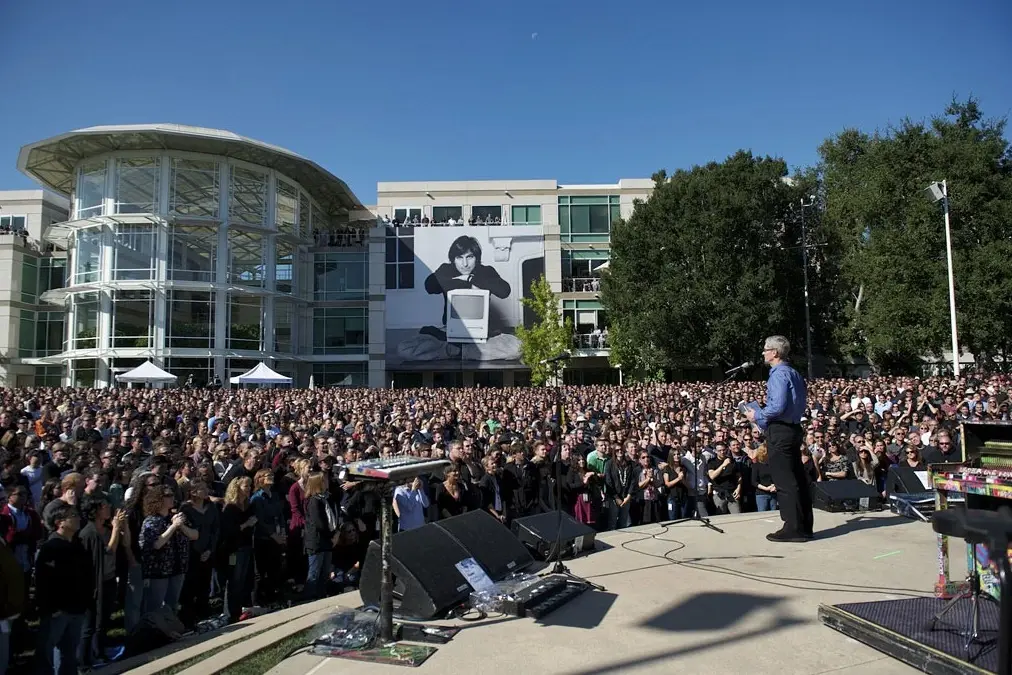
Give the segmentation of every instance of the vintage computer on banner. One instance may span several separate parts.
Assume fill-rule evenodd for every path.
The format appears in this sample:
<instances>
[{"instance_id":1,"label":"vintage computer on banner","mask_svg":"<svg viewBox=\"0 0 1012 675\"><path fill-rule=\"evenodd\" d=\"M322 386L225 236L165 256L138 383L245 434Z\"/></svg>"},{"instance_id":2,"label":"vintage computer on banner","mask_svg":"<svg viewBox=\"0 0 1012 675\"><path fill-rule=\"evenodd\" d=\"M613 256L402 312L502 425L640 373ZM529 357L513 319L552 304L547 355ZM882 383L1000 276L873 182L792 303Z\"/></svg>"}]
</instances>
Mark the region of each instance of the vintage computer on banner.
<instances>
[{"instance_id":1,"label":"vintage computer on banner","mask_svg":"<svg viewBox=\"0 0 1012 675\"><path fill-rule=\"evenodd\" d=\"M447 302L448 306L446 332L447 342L456 343L484 343L488 340L489 312L489 290L474 288L472 289L456 289L447 291Z\"/></svg>"}]
</instances>

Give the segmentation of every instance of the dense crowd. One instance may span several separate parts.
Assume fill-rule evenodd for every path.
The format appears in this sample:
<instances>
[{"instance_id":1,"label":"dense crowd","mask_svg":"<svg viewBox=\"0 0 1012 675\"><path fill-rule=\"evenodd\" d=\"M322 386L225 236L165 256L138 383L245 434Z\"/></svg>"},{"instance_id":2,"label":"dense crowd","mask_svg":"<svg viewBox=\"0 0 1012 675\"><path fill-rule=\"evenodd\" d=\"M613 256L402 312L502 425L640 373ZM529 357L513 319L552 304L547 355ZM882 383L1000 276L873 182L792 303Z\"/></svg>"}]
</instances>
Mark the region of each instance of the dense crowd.
<instances>
[{"instance_id":1,"label":"dense crowd","mask_svg":"<svg viewBox=\"0 0 1012 675\"><path fill-rule=\"evenodd\" d=\"M377 536L382 494L373 484L340 479L340 465L365 458L401 454L450 459L446 472L398 485L392 496L400 530L476 509L484 509L503 521L556 508L555 475L561 476L561 509L603 531L670 518L776 509L776 496L761 435L737 410L739 400L764 400L763 382L729 382L549 388L380 390L160 389L0 389L0 674L8 660L7 645L35 645L39 672L53 672L56 653L64 673L110 658L109 617L121 611L126 631L134 630L147 614L171 609L188 628L214 615L237 621L253 606L268 607L336 592L355 583L368 543ZM884 490L888 466L899 462L914 467L958 457L958 423L963 420L1009 420L1009 376L972 374L958 379L876 378L861 380L817 380L810 383L803 458L811 482L857 478Z\"/></svg>"}]
</instances>

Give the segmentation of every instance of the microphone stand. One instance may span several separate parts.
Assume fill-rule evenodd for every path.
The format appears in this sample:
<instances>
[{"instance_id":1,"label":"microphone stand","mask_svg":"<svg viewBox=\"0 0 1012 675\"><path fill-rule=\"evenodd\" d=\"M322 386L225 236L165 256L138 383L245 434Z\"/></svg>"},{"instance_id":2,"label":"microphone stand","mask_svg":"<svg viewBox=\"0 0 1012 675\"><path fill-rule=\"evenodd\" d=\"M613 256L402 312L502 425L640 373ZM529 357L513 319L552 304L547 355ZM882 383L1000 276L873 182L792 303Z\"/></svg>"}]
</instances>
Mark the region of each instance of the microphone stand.
<instances>
[{"instance_id":1,"label":"microphone stand","mask_svg":"<svg viewBox=\"0 0 1012 675\"><path fill-rule=\"evenodd\" d=\"M698 505L700 497L696 495L696 502L693 506L693 516L686 518L680 518L665 522L663 525L667 526L679 524L687 522L694 522L698 523L700 527L704 527L720 534L725 534L724 530L712 524L709 518L700 515ZM705 456L701 447L693 455L693 493L699 489L698 477L698 473L700 462ZM693 433L698 433L698 420L699 406L694 404L693 419ZM706 471L705 464L704 471Z\"/></svg>"},{"instance_id":2,"label":"microphone stand","mask_svg":"<svg viewBox=\"0 0 1012 675\"><path fill-rule=\"evenodd\" d=\"M570 581L583 584L597 591L606 591L605 587L572 573L562 561L562 523L561 450L564 416L560 386L559 360L555 360L553 366L555 409L558 422L558 431L553 439L556 445L552 449L552 457L554 465L555 483L554 495L557 526L554 548L554 563L549 571L550 574L556 574L564 576ZM552 562L550 553L548 562Z\"/></svg>"}]
</instances>

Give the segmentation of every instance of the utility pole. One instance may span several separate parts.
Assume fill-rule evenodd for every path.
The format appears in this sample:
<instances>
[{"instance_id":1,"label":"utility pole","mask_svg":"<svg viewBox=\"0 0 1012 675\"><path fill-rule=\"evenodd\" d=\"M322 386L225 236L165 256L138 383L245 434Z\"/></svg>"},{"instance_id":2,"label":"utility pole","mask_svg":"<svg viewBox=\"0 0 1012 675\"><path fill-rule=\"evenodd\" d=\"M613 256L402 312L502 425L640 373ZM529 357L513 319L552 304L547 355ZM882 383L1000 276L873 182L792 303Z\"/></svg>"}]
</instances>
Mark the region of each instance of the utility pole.
<instances>
[{"instance_id":1,"label":"utility pole","mask_svg":"<svg viewBox=\"0 0 1012 675\"><path fill-rule=\"evenodd\" d=\"M807 205L803 197L801 200L801 218L802 240L801 244L803 261L803 275L805 322L806 355L807 361L807 378L810 380L814 379L813 372L813 362L811 336L810 313L809 285L808 276L808 258L807 251L808 247L805 216L805 208L813 206L815 202L815 195L810 195Z\"/></svg>"}]
</instances>

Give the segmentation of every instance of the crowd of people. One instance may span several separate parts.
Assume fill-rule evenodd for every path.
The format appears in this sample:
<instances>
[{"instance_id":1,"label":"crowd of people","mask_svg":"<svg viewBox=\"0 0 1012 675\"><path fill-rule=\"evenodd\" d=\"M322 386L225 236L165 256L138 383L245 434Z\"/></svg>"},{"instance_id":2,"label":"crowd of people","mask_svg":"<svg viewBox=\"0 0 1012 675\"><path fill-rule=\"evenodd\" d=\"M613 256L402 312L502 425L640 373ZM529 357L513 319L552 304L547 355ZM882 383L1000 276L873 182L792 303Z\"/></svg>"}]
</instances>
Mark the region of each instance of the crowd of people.
<instances>
[{"instance_id":1,"label":"crowd of people","mask_svg":"<svg viewBox=\"0 0 1012 675\"><path fill-rule=\"evenodd\" d=\"M738 401L763 400L763 382L731 382L561 388L512 388L382 390L328 389L0 389L0 675L12 646L34 645L39 672L74 672L115 656L108 634L112 615L121 613L128 633L149 613L171 610L188 629L213 616L238 621L251 609L324 596L355 584L369 542L378 536L382 491L373 484L341 479L341 465L366 458L402 454L450 460L446 471L399 485L391 496L399 530L479 508L509 525L514 518L559 508L602 531L672 518L777 509L777 495L761 434L738 410ZM884 490L888 466L899 462L916 467L958 457L958 423L964 420L1009 420L1009 376L969 374L959 378L826 379L809 382L804 463L811 482L857 478Z\"/></svg>"},{"instance_id":2,"label":"crowd of people","mask_svg":"<svg viewBox=\"0 0 1012 675\"><path fill-rule=\"evenodd\" d=\"M396 227L426 227L465 226L497 226L505 224L501 217L489 214L482 216L472 216L465 220L462 216L456 217L451 215L445 218L431 219L427 216L411 215L403 218L383 216L382 220L384 225Z\"/></svg>"}]
</instances>

